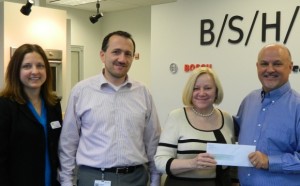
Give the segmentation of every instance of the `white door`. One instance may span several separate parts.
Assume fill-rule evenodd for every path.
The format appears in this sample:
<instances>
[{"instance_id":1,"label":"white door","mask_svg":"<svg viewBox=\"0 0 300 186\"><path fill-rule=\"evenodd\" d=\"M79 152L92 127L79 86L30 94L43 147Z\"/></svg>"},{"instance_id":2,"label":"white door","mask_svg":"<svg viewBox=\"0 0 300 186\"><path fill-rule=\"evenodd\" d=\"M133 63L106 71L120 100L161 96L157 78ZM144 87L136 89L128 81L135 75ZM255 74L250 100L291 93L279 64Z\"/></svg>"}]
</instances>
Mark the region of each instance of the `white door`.
<instances>
[{"instance_id":1,"label":"white door","mask_svg":"<svg viewBox=\"0 0 300 186\"><path fill-rule=\"evenodd\" d=\"M83 54L84 48L83 46L73 45L71 47L71 87L72 87L78 82L83 79Z\"/></svg>"}]
</instances>

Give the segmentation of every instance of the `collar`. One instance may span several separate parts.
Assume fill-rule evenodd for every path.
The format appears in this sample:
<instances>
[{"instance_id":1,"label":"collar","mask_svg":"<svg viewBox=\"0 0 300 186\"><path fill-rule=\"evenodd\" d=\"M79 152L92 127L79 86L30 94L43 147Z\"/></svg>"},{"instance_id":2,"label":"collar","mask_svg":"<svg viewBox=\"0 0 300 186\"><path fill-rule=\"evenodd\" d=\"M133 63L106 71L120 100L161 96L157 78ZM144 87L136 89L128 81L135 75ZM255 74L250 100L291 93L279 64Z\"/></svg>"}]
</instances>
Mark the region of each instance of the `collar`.
<instances>
[{"instance_id":1,"label":"collar","mask_svg":"<svg viewBox=\"0 0 300 186\"><path fill-rule=\"evenodd\" d=\"M104 70L103 68L101 75L100 73L100 86L101 90L103 88L109 87L112 88L116 90L118 90L124 87L125 88L127 87L128 88L132 87L133 82L132 81L127 74L126 79L124 83L118 86L113 85L113 84L106 79L103 74Z\"/></svg>"},{"instance_id":2,"label":"collar","mask_svg":"<svg viewBox=\"0 0 300 186\"><path fill-rule=\"evenodd\" d=\"M280 87L271 91L267 93L262 89L261 92L261 101L262 103L265 98L270 98L275 99L280 97L291 89L291 85L290 85L289 81L287 82Z\"/></svg>"}]
</instances>

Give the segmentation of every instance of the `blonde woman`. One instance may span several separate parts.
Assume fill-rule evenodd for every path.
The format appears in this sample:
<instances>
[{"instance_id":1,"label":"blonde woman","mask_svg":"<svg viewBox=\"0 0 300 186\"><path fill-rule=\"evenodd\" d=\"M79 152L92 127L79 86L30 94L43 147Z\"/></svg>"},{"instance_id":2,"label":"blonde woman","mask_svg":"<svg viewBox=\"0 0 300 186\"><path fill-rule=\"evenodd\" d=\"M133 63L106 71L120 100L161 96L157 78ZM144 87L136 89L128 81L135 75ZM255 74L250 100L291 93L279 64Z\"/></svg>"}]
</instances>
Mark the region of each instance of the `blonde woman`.
<instances>
[{"instance_id":1,"label":"blonde woman","mask_svg":"<svg viewBox=\"0 0 300 186\"><path fill-rule=\"evenodd\" d=\"M201 67L194 70L186 83L183 93L182 99L185 106L174 110L170 113L164 126L157 151L155 157L155 163L158 170L167 175L165 186L194 186L198 185L205 186L227 186L231 184L228 167L218 166L212 155L206 153L206 145L208 142L217 143L234 143L234 128L232 116L225 112L215 107L215 105L220 104L223 99L223 90L220 82L216 74L211 68L205 67Z\"/></svg>"}]
</instances>

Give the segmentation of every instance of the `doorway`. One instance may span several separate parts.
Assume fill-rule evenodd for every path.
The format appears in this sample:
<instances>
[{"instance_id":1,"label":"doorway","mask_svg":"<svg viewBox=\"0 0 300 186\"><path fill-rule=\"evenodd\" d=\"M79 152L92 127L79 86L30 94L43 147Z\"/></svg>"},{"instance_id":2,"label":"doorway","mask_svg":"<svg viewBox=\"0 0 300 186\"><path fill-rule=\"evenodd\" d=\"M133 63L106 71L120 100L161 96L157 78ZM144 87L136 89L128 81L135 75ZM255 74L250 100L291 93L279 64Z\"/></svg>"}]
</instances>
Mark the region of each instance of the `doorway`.
<instances>
[{"instance_id":1,"label":"doorway","mask_svg":"<svg viewBox=\"0 0 300 186\"><path fill-rule=\"evenodd\" d=\"M82 80L83 80L83 70L84 66L83 63L83 59L84 47L82 46L75 45L71 45L71 87L72 87L78 82Z\"/></svg>"}]
</instances>

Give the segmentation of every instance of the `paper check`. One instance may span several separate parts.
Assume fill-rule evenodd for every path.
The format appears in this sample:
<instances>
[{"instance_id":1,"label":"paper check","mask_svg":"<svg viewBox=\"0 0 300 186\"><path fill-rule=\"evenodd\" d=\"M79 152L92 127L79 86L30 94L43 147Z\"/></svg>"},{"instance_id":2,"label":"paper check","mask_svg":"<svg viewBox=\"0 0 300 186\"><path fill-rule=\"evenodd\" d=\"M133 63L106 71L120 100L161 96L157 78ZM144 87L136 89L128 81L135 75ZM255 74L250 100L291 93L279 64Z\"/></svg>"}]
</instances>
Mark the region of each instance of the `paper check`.
<instances>
[{"instance_id":1,"label":"paper check","mask_svg":"<svg viewBox=\"0 0 300 186\"><path fill-rule=\"evenodd\" d=\"M248 155L252 152L254 152L256 147L254 146L248 145L228 144L207 143L207 147L206 151L214 156L216 161L218 165L237 166L253 167L253 166L250 161L249 162Z\"/></svg>"}]
</instances>

